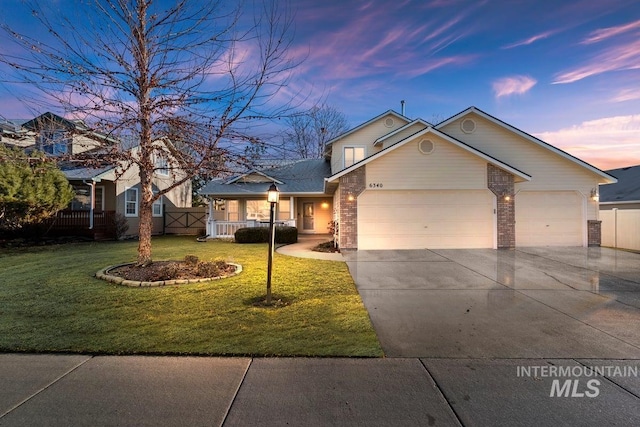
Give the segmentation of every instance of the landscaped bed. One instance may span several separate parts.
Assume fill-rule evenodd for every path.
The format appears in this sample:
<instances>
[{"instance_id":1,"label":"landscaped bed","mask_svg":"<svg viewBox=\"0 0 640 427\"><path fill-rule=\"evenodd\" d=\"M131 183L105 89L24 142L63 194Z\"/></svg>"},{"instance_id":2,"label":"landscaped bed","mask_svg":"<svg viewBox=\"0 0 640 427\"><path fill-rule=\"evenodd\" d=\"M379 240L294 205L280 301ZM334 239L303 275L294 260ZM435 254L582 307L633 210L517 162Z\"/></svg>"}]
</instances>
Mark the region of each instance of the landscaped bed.
<instances>
[{"instance_id":1,"label":"landscaped bed","mask_svg":"<svg viewBox=\"0 0 640 427\"><path fill-rule=\"evenodd\" d=\"M266 244L239 244L217 241L199 243L192 237L160 237L153 240L154 260L181 260L191 253L201 260L221 260L243 266L240 274L229 278L202 283L155 287L130 288L95 279L95 272L108 266L135 261L136 241L76 243L54 246L0 250L0 351L69 352L112 354L165 354L321 356L382 356L382 352L365 309L344 263L288 257L275 254L272 287L274 298L288 303L271 307L255 306L255 300L266 293Z\"/></svg>"}]
</instances>

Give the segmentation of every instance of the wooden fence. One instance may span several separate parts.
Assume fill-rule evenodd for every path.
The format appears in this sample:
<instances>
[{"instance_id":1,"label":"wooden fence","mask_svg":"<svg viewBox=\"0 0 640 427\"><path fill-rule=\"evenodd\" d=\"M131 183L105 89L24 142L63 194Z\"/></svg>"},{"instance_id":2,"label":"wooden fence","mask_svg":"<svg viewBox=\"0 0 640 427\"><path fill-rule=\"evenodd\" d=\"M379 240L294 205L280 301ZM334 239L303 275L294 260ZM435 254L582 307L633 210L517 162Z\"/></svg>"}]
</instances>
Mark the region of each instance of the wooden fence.
<instances>
[{"instance_id":1,"label":"wooden fence","mask_svg":"<svg viewBox=\"0 0 640 427\"><path fill-rule=\"evenodd\" d=\"M164 234L171 234L196 235L204 235L206 231L206 225L208 213L206 207L178 208L172 208L166 207L164 214Z\"/></svg>"},{"instance_id":2,"label":"wooden fence","mask_svg":"<svg viewBox=\"0 0 640 427\"><path fill-rule=\"evenodd\" d=\"M610 247L634 250L640 250L640 209L613 209L611 210L600 210L599 215L602 222L601 227L602 238L601 245Z\"/></svg>"}]
</instances>

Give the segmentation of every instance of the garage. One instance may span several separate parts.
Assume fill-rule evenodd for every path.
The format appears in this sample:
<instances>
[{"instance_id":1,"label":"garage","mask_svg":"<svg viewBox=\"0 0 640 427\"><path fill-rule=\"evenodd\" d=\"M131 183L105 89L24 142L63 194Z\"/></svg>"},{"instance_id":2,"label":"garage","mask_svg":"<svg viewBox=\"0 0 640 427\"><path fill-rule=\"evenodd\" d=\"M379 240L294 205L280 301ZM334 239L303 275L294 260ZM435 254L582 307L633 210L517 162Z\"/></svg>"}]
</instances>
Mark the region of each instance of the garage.
<instances>
[{"instance_id":1,"label":"garage","mask_svg":"<svg viewBox=\"0 0 640 427\"><path fill-rule=\"evenodd\" d=\"M544 192L532 191L523 191L518 193L515 198L516 216L516 246L583 246L583 227L586 222L583 218L583 197L576 191L548 191Z\"/></svg>"},{"instance_id":2,"label":"garage","mask_svg":"<svg viewBox=\"0 0 640 427\"><path fill-rule=\"evenodd\" d=\"M478 248L494 248L494 195L488 190L366 190L358 196L358 250L393 248L393 249L411 249Z\"/></svg>"}]
</instances>

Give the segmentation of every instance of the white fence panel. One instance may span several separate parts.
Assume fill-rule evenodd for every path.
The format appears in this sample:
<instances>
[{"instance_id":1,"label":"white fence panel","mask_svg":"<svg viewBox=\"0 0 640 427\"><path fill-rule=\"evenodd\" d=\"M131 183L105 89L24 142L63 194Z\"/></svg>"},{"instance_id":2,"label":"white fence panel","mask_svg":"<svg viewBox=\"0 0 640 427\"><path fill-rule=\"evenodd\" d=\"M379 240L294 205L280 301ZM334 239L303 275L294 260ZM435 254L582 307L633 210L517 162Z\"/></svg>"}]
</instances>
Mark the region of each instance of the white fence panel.
<instances>
[{"instance_id":1,"label":"white fence panel","mask_svg":"<svg viewBox=\"0 0 640 427\"><path fill-rule=\"evenodd\" d=\"M606 246L634 250L640 250L640 210L636 209L613 209L600 211L600 218L602 221L601 229L602 235L602 246Z\"/></svg>"}]
</instances>

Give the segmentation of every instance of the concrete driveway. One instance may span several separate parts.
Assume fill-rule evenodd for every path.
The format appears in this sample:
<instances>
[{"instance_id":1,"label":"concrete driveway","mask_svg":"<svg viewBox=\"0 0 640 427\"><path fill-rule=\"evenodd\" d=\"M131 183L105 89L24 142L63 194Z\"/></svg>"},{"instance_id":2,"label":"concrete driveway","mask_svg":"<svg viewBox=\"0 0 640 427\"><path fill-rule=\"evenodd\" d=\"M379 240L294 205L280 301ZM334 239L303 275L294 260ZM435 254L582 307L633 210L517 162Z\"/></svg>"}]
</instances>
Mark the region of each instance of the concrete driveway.
<instances>
[{"instance_id":1,"label":"concrete driveway","mask_svg":"<svg viewBox=\"0 0 640 427\"><path fill-rule=\"evenodd\" d=\"M387 357L459 358L531 358L640 359L640 255L606 248L520 248L516 250L443 250L364 251L344 255Z\"/></svg>"}]
</instances>

